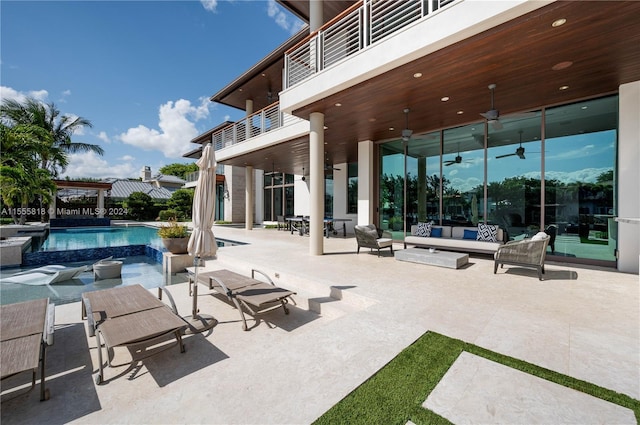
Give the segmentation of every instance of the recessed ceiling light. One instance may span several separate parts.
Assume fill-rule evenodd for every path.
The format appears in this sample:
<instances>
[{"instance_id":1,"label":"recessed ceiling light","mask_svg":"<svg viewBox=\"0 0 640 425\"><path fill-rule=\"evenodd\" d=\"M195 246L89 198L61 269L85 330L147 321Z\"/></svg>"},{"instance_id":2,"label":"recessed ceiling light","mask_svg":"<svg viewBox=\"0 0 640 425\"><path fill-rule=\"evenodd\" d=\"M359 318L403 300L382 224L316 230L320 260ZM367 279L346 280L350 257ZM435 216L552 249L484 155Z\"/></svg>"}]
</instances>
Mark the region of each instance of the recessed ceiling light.
<instances>
[{"instance_id":1,"label":"recessed ceiling light","mask_svg":"<svg viewBox=\"0 0 640 425\"><path fill-rule=\"evenodd\" d=\"M266 74L264 73L261 74L262 77L266 77Z\"/></svg>"},{"instance_id":2,"label":"recessed ceiling light","mask_svg":"<svg viewBox=\"0 0 640 425\"><path fill-rule=\"evenodd\" d=\"M389 127L389 131L393 131L396 129L393 127Z\"/></svg>"},{"instance_id":3,"label":"recessed ceiling light","mask_svg":"<svg viewBox=\"0 0 640 425\"><path fill-rule=\"evenodd\" d=\"M566 85L559 87L559 90L563 91L568 89L570 87Z\"/></svg>"},{"instance_id":4,"label":"recessed ceiling light","mask_svg":"<svg viewBox=\"0 0 640 425\"><path fill-rule=\"evenodd\" d=\"M369 118L369 120L367 121L371 122L375 122L376 120L376 118Z\"/></svg>"},{"instance_id":5,"label":"recessed ceiling light","mask_svg":"<svg viewBox=\"0 0 640 425\"><path fill-rule=\"evenodd\" d=\"M556 71L561 70L568 68L573 65L573 62L569 61L564 61L554 65L552 68L552 70Z\"/></svg>"},{"instance_id":6,"label":"recessed ceiling light","mask_svg":"<svg viewBox=\"0 0 640 425\"><path fill-rule=\"evenodd\" d=\"M340 103L335 103L336 108L337 107L341 107L343 105Z\"/></svg>"},{"instance_id":7,"label":"recessed ceiling light","mask_svg":"<svg viewBox=\"0 0 640 425\"><path fill-rule=\"evenodd\" d=\"M239 92L242 92L244 90L241 88L239 88Z\"/></svg>"},{"instance_id":8,"label":"recessed ceiling light","mask_svg":"<svg viewBox=\"0 0 640 425\"><path fill-rule=\"evenodd\" d=\"M421 72L417 72L413 74L414 79L415 78L419 78L422 77L423 74Z\"/></svg>"},{"instance_id":9,"label":"recessed ceiling light","mask_svg":"<svg viewBox=\"0 0 640 425\"><path fill-rule=\"evenodd\" d=\"M556 20L552 23L552 27L557 27L561 26L566 23L566 19L565 18L561 18Z\"/></svg>"},{"instance_id":10,"label":"recessed ceiling light","mask_svg":"<svg viewBox=\"0 0 640 425\"><path fill-rule=\"evenodd\" d=\"M456 112L458 113L456 114L460 115L464 113L464 111L460 110Z\"/></svg>"},{"instance_id":11,"label":"recessed ceiling light","mask_svg":"<svg viewBox=\"0 0 640 425\"><path fill-rule=\"evenodd\" d=\"M450 98L447 96L445 96L441 98L441 101L445 102L449 100Z\"/></svg>"}]
</instances>

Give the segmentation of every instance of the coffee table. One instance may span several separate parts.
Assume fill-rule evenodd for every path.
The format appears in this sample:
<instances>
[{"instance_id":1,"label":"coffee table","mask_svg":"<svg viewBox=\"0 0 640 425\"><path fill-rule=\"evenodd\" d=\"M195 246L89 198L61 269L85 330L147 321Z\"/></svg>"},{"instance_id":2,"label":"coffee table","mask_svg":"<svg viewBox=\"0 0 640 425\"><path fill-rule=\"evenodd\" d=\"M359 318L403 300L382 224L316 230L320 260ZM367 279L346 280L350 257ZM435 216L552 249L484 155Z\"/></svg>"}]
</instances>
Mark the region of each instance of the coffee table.
<instances>
[{"instance_id":1,"label":"coffee table","mask_svg":"<svg viewBox=\"0 0 640 425\"><path fill-rule=\"evenodd\" d=\"M396 260L443 267L457 269L467 264L469 258L468 254L454 252L437 250L431 253L428 249L418 248L407 248L407 249L395 251L394 255Z\"/></svg>"}]
</instances>

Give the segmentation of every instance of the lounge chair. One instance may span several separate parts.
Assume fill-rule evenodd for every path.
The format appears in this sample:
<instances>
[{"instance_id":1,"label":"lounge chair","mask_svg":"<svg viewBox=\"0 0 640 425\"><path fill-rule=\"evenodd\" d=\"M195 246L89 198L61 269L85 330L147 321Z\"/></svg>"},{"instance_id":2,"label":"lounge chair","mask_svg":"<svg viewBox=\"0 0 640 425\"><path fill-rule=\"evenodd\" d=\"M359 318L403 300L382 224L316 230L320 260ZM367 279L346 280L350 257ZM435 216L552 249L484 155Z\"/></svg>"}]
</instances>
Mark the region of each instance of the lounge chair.
<instances>
[{"instance_id":1,"label":"lounge chair","mask_svg":"<svg viewBox=\"0 0 640 425\"><path fill-rule=\"evenodd\" d=\"M19 272L8 277L2 279L2 283L9 283L40 286L41 285L49 285L68 281L78 277L79 275L87 270L87 266L74 267L70 267L55 265L50 265L22 272Z\"/></svg>"},{"instance_id":2,"label":"lounge chair","mask_svg":"<svg viewBox=\"0 0 640 425\"><path fill-rule=\"evenodd\" d=\"M497 274L498 264L502 268L505 264L536 269L538 274L539 280L543 281L544 267L544 263L546 256L546 249L551 237L543 232L539 232L530 239L514 241L510 241L500 246L494 255L494 274Z\"/></svg>"},{"instance_id":3,"label":"lounge chair","mask_svg":"<svg viewBox=\"0 0 640 425\"><path fill-rule=\"evenodd\" d=\"M248 328L244 314L243 308L247 310L253 316L273 310L282 307L286 315L290 313L287 307L289 298L297 293L292 291L282 288L276 286L270 278L265 273L258 270L252 269L252 273L250 278L228 270L220 270L209 272L203 272L198 275L198 281L208 286L210 289L227 296L229 300L233 302L241 317L243 330L247 331ZM268 282L268 283L255 279L255 273L261 274Z\"/></svg>"},{"instance_id":4,"label":"lounge chair","mask_svg":"<svg viewBox=\"0 0 640 425\"><path fill-rule=\"evenodd\" d=\"M40 367L40 401L49 400L49 391L45 386L45 359L46 347L53 344L55 306L47 298L0 306L0 347L1 357L0 362L1 380L28 371L32 371L32 383L27 392L35 388L37 368ZM12 398L24 393L17 392Z\"/></svg>"},{"instance_id":5,"label":"lounge chair","mask_svg":"<svg viewBox=\"0 0 640 425\"><path fill-rule=\"evenodd\" d=\"M380 249L387 248L389 247L393 256L393 242L392 235L388 232L384 232L376 227L373 223L368 225L356 225L354 228L357 244L357 253L359 253L361 247L370 248L371 250L376 249L379 257L380 255Z\"/></svg>"},{"instance_id":6,"label":"lounge chair","mask_svg":"<svg viewBox=\"0 0 640 425\"><path fill-rule=\"evenodd\" d=\"M89 336L95 336L98 352L99 372L95 382L100 385L104 380L104 373L102 357L102 338L107 352L107 359L109 366L113 367L110 354L115 347L135 347L135 352L145 354L132 359L136 361L165 350L175 345L179 346L182 354L185 350L181 337L183 329L188 325L178 314L173 299L168 291L164 288L158 289L164 291L171 302L172 308L169 307L140 285L131 285L84 293L82 305L83 309L83 318L86 317L89 325ZM176 339L176 343L148 350L147 348L163 343L172 334Z\"/></svg>"}]
</instances>

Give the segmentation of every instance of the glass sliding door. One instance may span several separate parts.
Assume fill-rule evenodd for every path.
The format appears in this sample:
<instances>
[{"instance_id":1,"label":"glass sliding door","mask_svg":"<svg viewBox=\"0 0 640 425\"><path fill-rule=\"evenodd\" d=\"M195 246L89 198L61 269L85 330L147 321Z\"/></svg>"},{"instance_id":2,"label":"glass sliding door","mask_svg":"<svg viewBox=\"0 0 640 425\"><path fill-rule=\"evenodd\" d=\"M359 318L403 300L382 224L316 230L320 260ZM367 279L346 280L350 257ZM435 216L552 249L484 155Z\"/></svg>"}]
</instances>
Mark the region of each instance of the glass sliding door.
<instances>
[{"instance_id":1,"label":"glass sliding door","mask_svg":"<svg viewBox=\"0 0 640 425\"><path fill-rule=\"evenodd\" d=\"M442 210L441 217L443 225L457 225L472 226L474 221L478 222L480 211L475 211L473 204L479 205L482 201L482 191L484 180L484 124L481 122L443 131L442 180Z\"/></svg>"},{"instance_id":2,"label":"glass sliding door","mask_svg":"<svg viewBox=\"0 0 640 425\"><path fill-rule=\"evenodd\" d=\"M441 170L440 151L440 131L426 134L413 136L407 144L407 233L411 231L411 225L421 222L433 221L438 224L440 217L440 174Z\"/></svg>"},{"instance_id":3,"label":"glass sliding door","mask_svg":"<svg viewBox=\"0 0 640 425\"><path fill-rule=\"evenodd\" d=\"M521 239L532 236L540 230L541 222L541 142L541 112L530 113L501 117L499 126L488 125L487 177L488 211L488 221L501 227L506 231L507 240Z\"/></svg>"},{"instance_id":4,"label":"glass sliding door","mask_svg":"<svg viewBox=\"0 0 640 425\"><path fill-rule=\"evenodd\" d=\"M546 195L545 224L554 226L557 233L554 249L554 255L615 262L615 252L617 248L616 197L616 186L615 165L617 144L618 96L603 98L547 109L545 127L545 179Z\"/></svg>"},{"instance_id":5,"label":"glass sliding door","mask_svg":"<svg viewBox=\"0 0 640 425\"><path fill-rule=\"evenodd\" d=\"M398 232L402 232L404 225L403 221L404 213L404 148L401 141L394 141L381 145L380 151L380 170L379 193L379 216L381 229ZM402 233L398 233L399 239Z\"/></svg>"}]
</instances>

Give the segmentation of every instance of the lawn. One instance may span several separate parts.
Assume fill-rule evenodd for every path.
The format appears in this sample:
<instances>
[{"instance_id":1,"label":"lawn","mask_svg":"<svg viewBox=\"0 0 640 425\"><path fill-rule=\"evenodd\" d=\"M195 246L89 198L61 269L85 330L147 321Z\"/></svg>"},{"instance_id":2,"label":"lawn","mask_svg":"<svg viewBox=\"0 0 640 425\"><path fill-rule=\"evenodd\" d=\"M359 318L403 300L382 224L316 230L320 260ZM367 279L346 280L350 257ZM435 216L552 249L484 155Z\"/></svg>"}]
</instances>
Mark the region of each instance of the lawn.
<instances>
[{"instance_id":1,"label":"lawn","mask_svg":"<svg viewBox=\"0 0 640 425\"><path fill-rule=\"evenodd\" d=\"M448 420L426 409L422 408L422 404L460 354L465 351L558 384L628 408L634 411L636 418L640 423L640 402L628 396L510 357L499 354L459 340L454 339L432 332L427 332L366 381L314 422L316 425L341 423L358 424L393 424L404 425L410 420L416 424L450 424Z\"/></svg>"}]
</instances>

